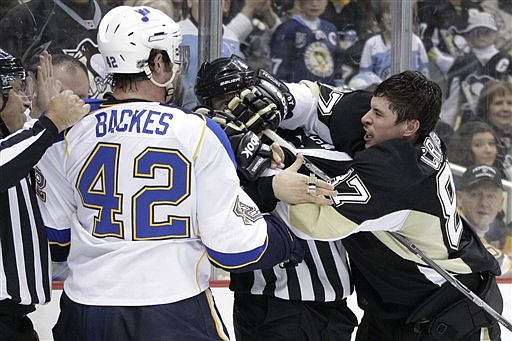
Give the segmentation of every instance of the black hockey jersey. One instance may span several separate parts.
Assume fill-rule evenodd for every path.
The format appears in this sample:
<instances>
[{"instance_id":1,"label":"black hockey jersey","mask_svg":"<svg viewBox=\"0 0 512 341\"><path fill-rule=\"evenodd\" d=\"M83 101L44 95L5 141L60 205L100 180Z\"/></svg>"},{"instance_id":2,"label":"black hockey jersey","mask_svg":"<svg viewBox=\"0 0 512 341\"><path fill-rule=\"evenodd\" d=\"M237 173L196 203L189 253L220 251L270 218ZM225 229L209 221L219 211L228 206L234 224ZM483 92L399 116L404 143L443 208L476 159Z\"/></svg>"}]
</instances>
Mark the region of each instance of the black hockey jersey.
<instances>
[{"instance_id":1,"label":"black hockey jersey","mask_svg":"<svg viewBox=\"0 0 512 341\"><path fill-rule=\"evenodd\" d=\"M329 112L317 109L317 119L328 127L332 139L338 150L350 150L355 159L340 167L338 174L333 180L339 195L334 197L335 205L331 207L308 204L295 205L287 208L281 202L277 207L296 229L299 237L326 240L342 239L349 256L360 307L384 318L405 318L415 308L442 285L449 285L436 271L429 267L395 239L387 231L400 233L411 240L428 256L453 274L468 274L488 271L499 275L499 265L457 213L455 191L452 174L446 158L444 145L434 132L423 141L414 145L402 140L391 140L367 149L353 148L362 137L353 133L361 128L361 113L355 113L342 104L351 97L345 93ZM321 98L333 98L340 93L326 94L328 88L321 86L319 90ZM294 115L301 116L295 110Z\"/></svg>"}]
</instances>

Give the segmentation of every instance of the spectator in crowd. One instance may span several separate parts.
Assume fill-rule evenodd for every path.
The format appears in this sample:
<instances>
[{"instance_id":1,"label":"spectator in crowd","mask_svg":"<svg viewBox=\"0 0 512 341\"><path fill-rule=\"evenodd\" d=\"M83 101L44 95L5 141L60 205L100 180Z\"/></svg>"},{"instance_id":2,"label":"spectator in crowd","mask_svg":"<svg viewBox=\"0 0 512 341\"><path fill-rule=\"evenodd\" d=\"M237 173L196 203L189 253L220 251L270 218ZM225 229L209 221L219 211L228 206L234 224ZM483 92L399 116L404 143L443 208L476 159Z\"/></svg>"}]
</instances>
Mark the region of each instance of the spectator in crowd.
<instances>
[{"instance_id":1,"label":"spectator in crowd","mask_svg":"<svg viewBox=\"0 0 512 341\"><path fill-rule=\"evenodd\" d=\"M418 2L418 16L419 32L426 50L428 51L429 55L434 62L431 66L437 66L439 76L446 75L456 57L462 54L468 43L461 36L457 34L456 30L462 30L467 26L468 14L468 9L473 8L481 11L482 9L477 2L465 0L435 0L433 1L422 1Z\"/></svg>"},{"instance_id":2,"label":"spectator in crowd","mask_svg":"<svg viewBox=\"0 0 512 341\"><path fill-rule=\"evenodd\" d=\"M256 26L253 25L261 26L261 24L265 25L266 29L274 28L280 23L280 19L275 13L273 9L271 0L254 0L250 1L242 0L243 5L235 15L229 18L227 26L235 33L240 41L246 40ZM231 8L236 7L232 5L236 2L231 0Z\"/></svg>"},{"instance_id":3,"label":"spectator in crowd","mask_svg":"<svg viewBox=\"0 0 512 341\"><path fill-rule=\"evenodd\" d=\"M504 81L512 81L512 58L506 51L500 50L495 46L498 30L494 17L488 13L470 9L468 13L468 22L466 27L458 32L464 36L470 47L469 52L456 58L448 73L448 91L447 98L443 105L441 119L456 129L460 123L460 117L474 112L478 98L483 87L489 80Z\"/></svg>"},{"instance_id":4,"label":"spectator in crowd","mask_svg":"<svg viewBox=\"0 0 512 341\"><path fill-rule=\"evenodd\" d=\"M431 48L435 48L440 52L454 58L459 54L462 46L457 45L456 30L465 28L467 24L468 14L468 9L471 8L482 10L478 3L466 0L436 0L432 1L422 1L418 2L418 22L423 43L428 52Z\"/></svg>"},{"instance_id":5,"label":"spectator in crowd","mask_svg":"<svg viewBox=\"0 0 512 341\"><path fill-rule=\"evenodd\" d=\"M341 241L327 242L309 241L304 244L305 252L304 261L294 268L275 267L251 272L231 274L230 289L235 292L233 318L236 340L329 340L333 339L350 340L352 332L358 321L352 311L347 307L346 298L351 292L350 276L345 251ZM228 58L221 58L203 64L200 69L196 86L196 92L203 104L211 106L215 110L219 110L242 90L254 86L265 94L265 82L269 82L260 75L255 75L246 62L235 56ZM307 152L308 157L319 155L333 159L346 157L345 153L335 152L333 146L315 136L300 135L299 151ZM271 187L260 191L264 194L254 199L259 207L266 207L268 211L273 211L277 202ZM337 107L365 112L369 105L356 105L352 96L345 96L337 103ZM279 179L266 176L257 180L256 185L243 181L245 188L265 188L265 183L279 184ZM366 94L367 100L371 96ZM247 190L249 194L255 192Z\"/></svg>"},{"instance_id":6,"label":"spectator in crowd","mask_svg":"<svg viewBox=\"0 0 512 341\"><path fill-rule=\"evenodd\" d=\"M447 154L451 163L466 167L478 164L482 164L495 167L500 170L500 175L506 179L510 179L511 174L509 169L504 167L502 150L500 141L492 128L486 123L482 121L470 121L461 125L452 137L447 147Z\"/></svg>"},{"instance_id":7,"label":"spectator in crowd","mask_svg":"<svg viewBox=\"0 0 512 341\"><path fill-rule=\"evenodd\" d=\"M510 55L512 47L511 41L512 31L512 2L505 0L481 0L480 5L484 11L492 14L495 18L499 29L498 32L499 36L496 42L496 47L501 50L508 51Z\"/></svg>"},{"instance_id":8,"label":"spectator in crowd","mask_svg":"<svg viewBox=\"0 0 512 341\"><path fill-rule=\"evenodd\" d=\"M66 143L55 144L39 163L40 176L45 182L45 200L39 201L45 224L54 230L56 238L70 243L68 260L70 275L66 278L60 304L61 310L57 323L53 330L55 340L201 340L226 340L228 336L209 290L210 262L229 271L249 271L260 267L265 268L289 260L293 264L301 260L301 244L282 223L268 215L263 216L253 202L240 187L233 162L234 156L224 133L213 121L175 106L165 105L170 99L181 61L181 33L177 24L161 11L147 7L119 6L107 13L100 23L98 37L99 49L105 59L109 60L109 72L113 73L114 90L110 99L66 132ZM129 167L133 172L120 171Z\"/></svg>"},{"instance_id":9,"label":"spectator in crowd","mask_svg":"<svg viewBox=\"0 0 512 341\"><path fill-rule=\"evenodd\" d=\"M469 225L478 236L488 251L497 259L500 264L502 275L511 275L512 267L512 261L509 254L505 252L504 247L508 239L512 238L510 226L506 226L503 222L496 226L496 221L498 214L502 211L504 199L502 180L499 169L486 165L474 165L466 169L463 175L460 183L457 187L457 206ZM498 233L501 235L499 239L492 238ZM498 230L490 233L490 229Z\"/></svg>"},{"instance_id":10,"label":"spectator in crowd","mask_svg":"<svg viewBox=\"0 0 512 341\"><path fill-rule=\"evenodd\" d=\"M273 0L243 0L238 2L232 1L232 9L235 3L243 3L243 5L237 13L229 21L227 25L236 34L241 44L241 52L249 65L255 69L262 68L270 72L272 65L270 51L270 42L272 34L277 26L281 24L281 20L273 10Z\"/></svg>"},{"instance_id":11,"label":"spectator in crowd","mask_svg":"<svg viewBox=\"0 0 512 341\"><path fill-rule=\"evenodd\" d=\"M374 11L371 1L365 0L329 0L325 11L320 17L332 23L336 26L342 40L345 34L351 35L350 31L354 31L356 39L366 39L370 35L375 34L378 30L378 25L374 15L373 16Z\"/></svg>"},{"instance_id":12,"label":"spectator in crowd","mask_svg":"<svg viewBox=\"0 0 512 341\"><path fill-rule=\"evenodd\" d=\"M502 154L505 166L512 166L512 84L508 81L488 81L481 91L478 100L475 111L477 120L478 118L488 123L494 130L498 137L503 150ZM470 115L469 117L475 117Z\"/></svg>"},{"instance_id":13,"label":"spectator in crowd","mask_svg":"<svg viewBox=\"0 0 512 341\"><path fill-rule=\"evenodd\" d=\"M271 55L273 64L272 72L285 82L296 82L303 80L319 81L332 85L341 85L342 81L341 67L342 57L336 27L331 23L319 17L325 10L328 0L315 0L311 1L297 0L300 12L276 28L271 40Z\"/></svg>"},{"instance_id":14,"label":"spectator in crowd","mask_svg":"<svg viewBox=\"0 0 512 341\"><path fill-rule=\"evenodd\" d=\"M78 59L86 65L89 72L90 83L89 96L97 98L101 98L103 94L109 90L105 72L105 66L98 51L96 41L97 27L101 18L111 7L103 4L98 0L57 0L53 1L31 0L21 3L8 12L0 21L0 31L2 35L0 46L13 53L17 57L21 58L23 64L30 69L34 69L38 62L38 55L45 50L53 54L63 53Z\"/></svg>"},{"instance_id":15,"label":"spectator in crowd","mask_svg":"<svg viewBox=\"0 0 512 341\"><path fill-rule=\"evenodd\" d=\"M32 120L26 124L27 97L25 96L23 83L26 75L20 61L4 51L0 51L0 73L2 92L0 99L0 171L2 175L0 183L0 202L2 209L0 216L0 247L2 251L2 260L0 264L0 273L3 285L0 285L0 326L2 339L15 341L38 340L37 334L30 319L27 315L35 310L35 305L47 303L51 296L51 281L47 240L43 222L35 197L33 167L52 144L57 134L77 121L89 111L89 106L69 91L65 91L53 98L45 109L46 114L37 120Z\"/></svg>"},{"instance_id":16,"label":"spectator in crowd","mask_svg":"<svg viewBox=\"0 0 512 341\"><path fill-rule=\"evenodd\" d=\"M430 59L429 68L431 79L441 86L444 95L447 91L447 83L446 76L456 57L463 53L464 49L467 49L467 43L463 37L455 32L458 29L462 29L466 26L469 8L474 8L481 10L479 3L468 0L435 0L431 1L418 1L418 34L421 38Z\"/></svg>"},{"instance_id":17,"label":"spectator in crowd","mask_svg":"<svg viewBox=\"0 0 512 341\"><path fill-rule=\"evenodd\" d=\"M194 93L194 86L197 74L198 66L198 28L199 0L186 0L190 10L188 18L179 22L180 28L183 35L183 46L189 47L189 58L187 68L181 76L181 82L178 97L178 101L184 108L191 109L195 108L199 104ZM222 28L223 32L222 40L221 55L225 57L229 57L233 54L240 55L240 43L236 34L224 24ZM223 7L229 8L229 0L221 0Z\"/></svg>"},{"instance_id":18,"label":"spectator in crowd","mask_svg":"<svg viewBox=\"0 0 512 341\"><path fill-rule=\"evenodd\" d=\"M335 24L338 30L340 45L343 51L342 76L345 84L353 76L358 72L363 48L365 43L368 38L380 32L377 20L376 21L375 10L371 0L330 0L325 11L321 17Z\"/></svg>"},{"instance_id":19,"label":"spectator in crowd","mask_svg":"<svg viewBox=\"0 0 512 341\"><path fill-rule=\"evenodd\" d=\"M391 74L391 67L392 21L391 8L392 0L384 0L379 2L379 9L378 13L379 23L381 27L381 33L370 37L365 43L362 53L359 68L359 72L373 72L383 80L389 78ZM421 39L414 33L412 34L411 69L422 72L425 76L429 77L429 60Z\"/></svg>"}]
</instances>

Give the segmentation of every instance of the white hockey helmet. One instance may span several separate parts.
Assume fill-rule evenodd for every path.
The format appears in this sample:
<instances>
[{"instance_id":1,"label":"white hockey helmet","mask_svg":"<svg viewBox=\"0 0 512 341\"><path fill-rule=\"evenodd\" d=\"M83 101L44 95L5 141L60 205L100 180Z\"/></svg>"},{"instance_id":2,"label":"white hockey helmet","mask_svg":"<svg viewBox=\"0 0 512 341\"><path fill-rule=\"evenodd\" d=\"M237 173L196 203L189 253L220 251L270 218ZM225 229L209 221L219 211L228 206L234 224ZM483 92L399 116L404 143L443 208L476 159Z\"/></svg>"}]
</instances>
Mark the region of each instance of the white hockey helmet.
<instances>
[{"instance_id":1,"label":"white hockey helmet","mask_svg":"<svg viewBox=\"0 0 512 341\"><path fill-rule=\"evenodd\" d=\"M98 48L105 62L108 73L117 73L130 74L144 72L151 78L151 73L147 64L151 49L157 49L166 51L173 65L173 71L177 71L177 67L181 65L181 54L180 47L182 40L182 35L178 24L165 14L159 10L144 6L133 7L127 6L118 6L109 11L102 19L99 26L97 36Z\"/></svg>"}]
</instances>

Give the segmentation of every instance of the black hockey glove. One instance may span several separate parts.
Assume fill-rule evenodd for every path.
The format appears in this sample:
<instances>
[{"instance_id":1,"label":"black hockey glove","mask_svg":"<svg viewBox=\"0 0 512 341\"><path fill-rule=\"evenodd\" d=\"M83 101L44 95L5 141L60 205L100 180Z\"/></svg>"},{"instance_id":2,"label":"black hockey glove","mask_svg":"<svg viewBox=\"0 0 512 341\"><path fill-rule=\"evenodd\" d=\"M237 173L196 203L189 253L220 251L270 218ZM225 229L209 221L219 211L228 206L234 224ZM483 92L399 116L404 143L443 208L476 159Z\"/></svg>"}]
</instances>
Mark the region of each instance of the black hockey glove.
<instances>
[{"instance_id":1,"label":"black hockey glove","mask_svg":"<svg viewBox=\"0 0 512 341\"><path fill-rule=\"evenodd\" d=\"M228 107L233 115L249 130L250 130L257 134L268 128L272 129L281 122L281 114L277 109L277 105L273 102L271 98L265 97L261 95L261 91L259 91L255 85L249 89L243 90L240 94L236 96L229 102Z\"/></svg>"},{"instance_id":2,"label":"black hockey glove","mask_svg":"<svg viewBox=\"0 0 512 341\"><path fill-rule=\"evenodd\" d=\"M214 111L206 107L199 107L193 110L209 117L220 125L224 130L230 141L231 146L234 152L239 174L246 180L251 182L258 178L264 170L270 167L272 154L270 147L262 142L258 136L253 132L249 130L234 116L228 111L224 112L220 111Z\"/></svg>"},{"instance_id":3,"label":"black hockey glove","mask_svg":"<svg viewBox=\"0 0 512 341\"><path fill-rule=\"evenodd\" d=\"M292 112L295 106L295 100L293 96L286 85L272 74L263 69L259 69L257 72L257 85L259 89L263 94L265 96L272 98L277 107L282 114L282 120L289 118L294 114Z\"/></svg>"},{"instance_id":4,"label":"black hockey glove","mask_svg":"<svg viewBox=\"0 0 512 341\"><path fill-rule=\"evenodd\" d=\"M262 69L258 71L258 77L257 84L249 88L242 91L229 102L228 107L233 115L240 121L250 130L258 134L265 129L275 130L283 120L290 116L295 105L295 101L285 84L266 71Z\"/></svg>"},{"instance_id":5,"label":"black hockey glove","mask_svg":"<svg viewBox=\"0 0 512 341\"><path fill-rule=\"evenodd\" d=\"M235 155L239 173L241 174L244 179L251 182L258 178L264 170L270 167L272 154L271 150L269 146L261 142L260 138L254 133L251 131L247 131L244 133L240 133L229 136L230 142Z\"/></svg>"},{"instance_id":6,"label":"black hockey glove","mask_svg":"<svg viewBox=\"0 0 512 341\"><path fill-rule=\"evenodd\" d=\"M220 125L228 136L229 137L237 134L244 133L248 131L244 124L239 121L235 116L233 116L229 110L225 111L215 111L208 107L200 106L194 109L194 112L207 116Z\"/></svg>"}]
</instances>

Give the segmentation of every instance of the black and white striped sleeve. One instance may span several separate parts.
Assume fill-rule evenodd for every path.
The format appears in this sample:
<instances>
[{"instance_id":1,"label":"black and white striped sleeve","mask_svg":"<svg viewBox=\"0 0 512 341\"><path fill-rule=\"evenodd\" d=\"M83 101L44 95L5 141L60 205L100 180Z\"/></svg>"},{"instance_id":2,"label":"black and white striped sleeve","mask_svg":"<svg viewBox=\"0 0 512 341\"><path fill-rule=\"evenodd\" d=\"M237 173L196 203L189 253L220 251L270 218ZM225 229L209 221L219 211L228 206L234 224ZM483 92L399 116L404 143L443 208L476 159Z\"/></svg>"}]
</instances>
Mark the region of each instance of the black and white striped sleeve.
<instances>
[{"instance_id":1,"label":"black and white striped sleeve","mask_svg":"<svg viewBox=\"0 0 512 341\"><path fill-rule=\"evenodd\" d=\"M4 192L9 188L16 185L22 179L27 176L32 168L40 159L44 153L52 144L55 137L59 132L51 120L43 115L40 119L27 122L23 128L5 138L0 140L0 192Z\"/></svg>"}]
</instances>

